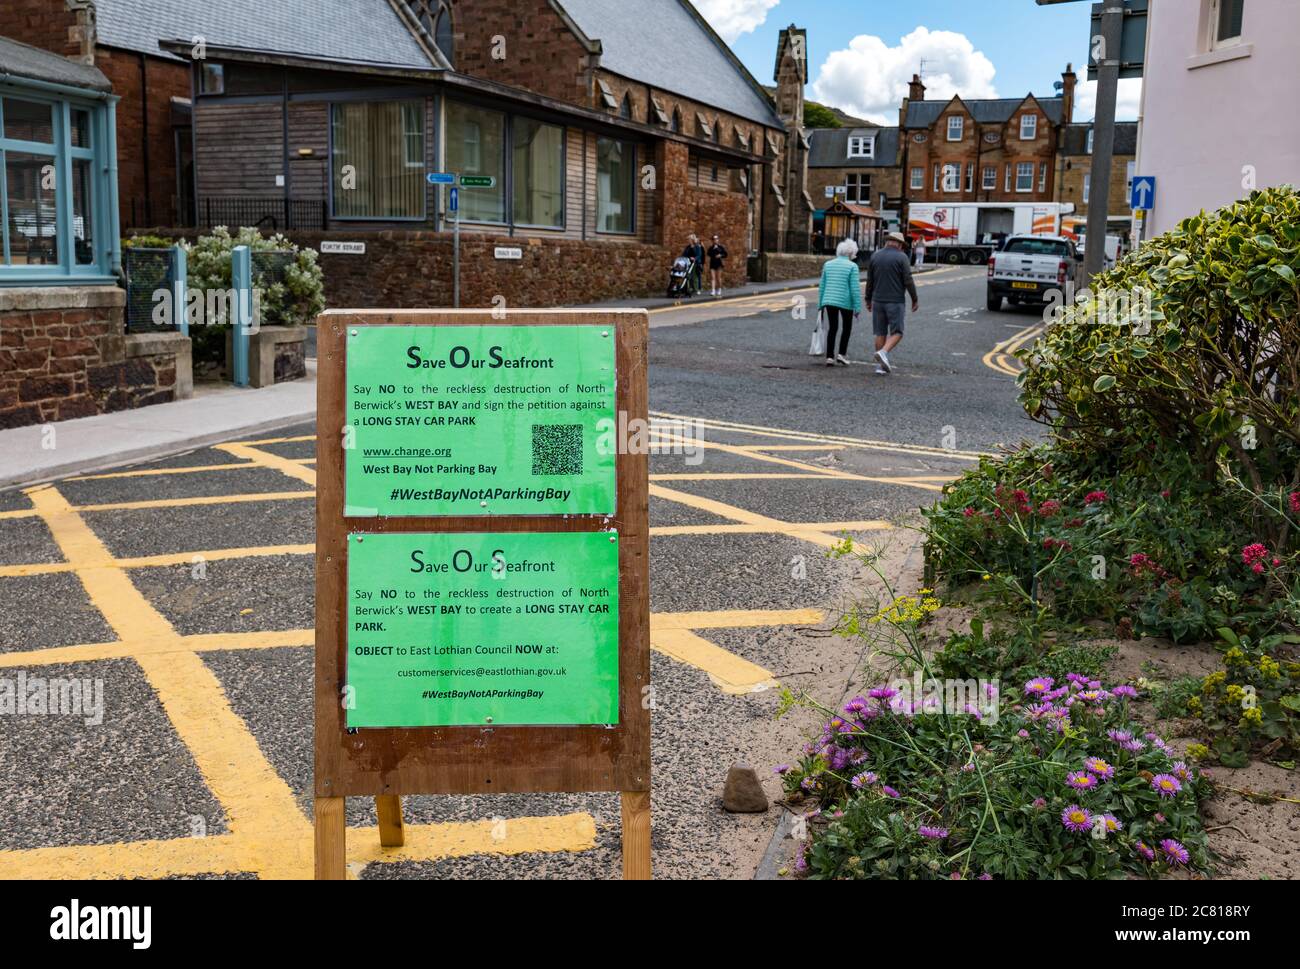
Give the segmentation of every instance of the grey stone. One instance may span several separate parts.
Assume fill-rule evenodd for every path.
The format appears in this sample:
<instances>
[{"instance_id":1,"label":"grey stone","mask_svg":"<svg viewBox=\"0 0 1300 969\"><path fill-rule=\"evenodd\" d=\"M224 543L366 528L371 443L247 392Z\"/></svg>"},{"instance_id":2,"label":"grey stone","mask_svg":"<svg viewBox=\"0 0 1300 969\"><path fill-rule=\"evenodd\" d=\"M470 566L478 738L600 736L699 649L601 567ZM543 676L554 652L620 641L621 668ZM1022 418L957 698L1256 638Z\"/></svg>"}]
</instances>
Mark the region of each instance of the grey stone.
<instances>
[{"instance_id":1,"label":"grey stone","mask_svg":"<svg viewBox=\"0 0 1300 969\"><path fill-rule=\"evenodd\" d=\"M768 810L769 802L754 769L746 765L735 765L728 771L723 796L723 806L726 811L733 813L763 813Z\"/></svg>"}]
</instances>

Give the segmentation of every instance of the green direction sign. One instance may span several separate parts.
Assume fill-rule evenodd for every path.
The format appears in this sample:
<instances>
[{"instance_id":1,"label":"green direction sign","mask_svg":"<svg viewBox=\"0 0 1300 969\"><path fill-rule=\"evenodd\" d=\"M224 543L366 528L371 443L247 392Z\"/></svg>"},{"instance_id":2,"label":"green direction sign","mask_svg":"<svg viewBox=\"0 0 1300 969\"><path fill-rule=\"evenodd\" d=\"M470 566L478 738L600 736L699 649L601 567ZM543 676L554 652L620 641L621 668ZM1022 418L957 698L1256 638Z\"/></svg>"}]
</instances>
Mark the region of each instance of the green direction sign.
<instances>
[{"instance_id":1,"label":"green direction sign","mask_svg":"<svg viewBox=\"0 0 1300 969\"><path fill-rule=\"evenodd\" d=\"M618 539L613 532L587 533L443 534L374 534L349 536L346 719L348 728L406 728L456 726L609 725L618 724Z\"/></svg>"},{"instance_id":2,"label":"green direction sign","mask_svg":"<svg viewBox=\"0 0 1300 969\"><path fill-rule=\"evenodd\" d=\"M466 188L483 188L488 189L495 188L497 179L493 176L484 176L460 175L460 186Z\"/></svg>"},{"instance_id":3,"label":"green direction sign","mask_svg":"<svg viewBox=\"0 0 1300 969\"><path fill-rule=\"evenodd\" d=\"M357 326L348 329L345 461L345 516L350 518L533 515L612 515L616 512L615 335L612 328L595 325L505 325L497 326Z\"/></svg>"}]
</instances>

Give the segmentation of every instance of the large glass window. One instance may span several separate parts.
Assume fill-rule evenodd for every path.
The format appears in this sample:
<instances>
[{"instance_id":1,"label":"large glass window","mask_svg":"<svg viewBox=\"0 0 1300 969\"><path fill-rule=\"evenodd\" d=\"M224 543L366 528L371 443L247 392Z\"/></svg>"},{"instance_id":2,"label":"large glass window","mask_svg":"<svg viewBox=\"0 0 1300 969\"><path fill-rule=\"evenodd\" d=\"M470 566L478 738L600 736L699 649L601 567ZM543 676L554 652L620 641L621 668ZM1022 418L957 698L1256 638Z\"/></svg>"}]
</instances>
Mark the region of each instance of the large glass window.
<instances>
[{"instance_id":1,"label":"large glass window","mask_svg":"<svg viewBox=\"0 0 1300 969\"><path fill-rule=\"evenodd\" d=\"M4 155L9 261L11 265L59 265L55 157L17 151L6 151Z\"/></svg>"},{"instance_id":2,"label":"large glass window","mask_svg":"<svg viewBox=\"0 0 1300 969\"><path fill-rule=\"evenodd\" d=\"M513 191L513 220L516 224L554 228L564 228L564 133L562 128L522 118L515 118L512 123L513 157L512 177Z\"/></svg>"},{"instance_id":3,"label":"large glass window","mask_svg":"<svg viewBox=\"0 0 1300 969\"><path fill-rule=\"evenodd\" d=\"M448 102L446 108L446 170L463 175L493 176L496 180L493 188L464 189L460 194L460 215L463 220L504 224L506 217L505 157L506 133L506 119L504 114L454 102Z\"/></svg>"},{"instance_id":4,"label":"large glass window","mask_svg":"<svg viewBox=\"0 0 1300 969\"><path fill-rule=\"evenodd\" d=\"M423 101L414 100L395 102L359 102L332 105L332 146L333 216L343 219L419 219L424 217L425 205Z\"/></svg>"},{"instance_id":5,"label":"large glass window","mask_svg":"<svg viewBox=\"0 0 1300 969\"><path fill-rule=\"evenodd\" d=\"M612 139L600 138L597 142L597 169L598 187L597 210L597 231L610 233L632 233L635 229L635 150L632 145Z\"/></svg>"},{"instance_id":6,"label":"large glass window","mask_svg":"<svg viewBox=\"0 0 1300 969\"><path fill-rule=\"evenodd\" d=\"M0 283L33 280L57 281L60 276L110 275L114 246L103 244L112 238L113 188L103 156L109 148L97 143L109 108L7 93L0 97Z\"/></svg>"}]
</instances>

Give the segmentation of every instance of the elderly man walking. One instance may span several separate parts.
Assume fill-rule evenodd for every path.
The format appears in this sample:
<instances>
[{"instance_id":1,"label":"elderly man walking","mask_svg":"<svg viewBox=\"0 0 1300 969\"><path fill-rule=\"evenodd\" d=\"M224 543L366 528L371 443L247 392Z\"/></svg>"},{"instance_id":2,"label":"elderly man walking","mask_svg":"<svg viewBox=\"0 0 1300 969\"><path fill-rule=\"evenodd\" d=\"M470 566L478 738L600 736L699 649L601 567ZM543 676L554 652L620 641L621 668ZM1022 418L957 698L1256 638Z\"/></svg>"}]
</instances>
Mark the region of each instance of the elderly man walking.
<instances>
[{"instance_id":1,"label":"elderly man walking","mask_svg":"<svg viewBox=\"0 0 1300 969\"><path fill-rule=\"evenodd\" d=\"M904 251L906 240L899 232L888 235L885 247L874 254L870 262L865 290L865 302L867 311L872 314L876 350L877 374L890 374L893 370L889 355L903 339L905 327L905 294L910 294L913 314L919 310L919 301L909 259Z\"/></svg>"}]
</instances>

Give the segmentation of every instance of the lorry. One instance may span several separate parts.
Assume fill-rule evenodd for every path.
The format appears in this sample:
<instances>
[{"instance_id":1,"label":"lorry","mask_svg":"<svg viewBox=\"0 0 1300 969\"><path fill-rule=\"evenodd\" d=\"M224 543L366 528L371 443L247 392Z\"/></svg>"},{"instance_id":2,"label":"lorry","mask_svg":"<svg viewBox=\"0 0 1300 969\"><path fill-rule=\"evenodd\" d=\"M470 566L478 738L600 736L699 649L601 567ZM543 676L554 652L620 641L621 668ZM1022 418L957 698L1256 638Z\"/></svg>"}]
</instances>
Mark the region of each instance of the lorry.
<instances>
[{"instance_id":1,"label":"lorry","mask_svg":"<svg viewBox=\"0 0 1300 969\"><path fill-rule=\"evenodd\" d=\"M1059 236L1062 229L1062 219L1075 211L1073 203L911 203L908 215L908 232L912 237L925 239L928 261L956 264L984 265L1008 237L1034 235Z\"/></svg>"},{"instance_id":2,"label":"lorry","mask_svg":"<svg viewBox=\"0 0 1300 969\"><path fill-rule=\"evenodd\" d=\"M1005 299L1012 304L1048 302L1054 293L1065 293L1069 281L1075 277L1081 258L1072 240L1062 236L1022 235L1009 238L1001 249L990 257L988 264L987 309L994 312L1001 311Z\"/></svg>"}]
</instances>

